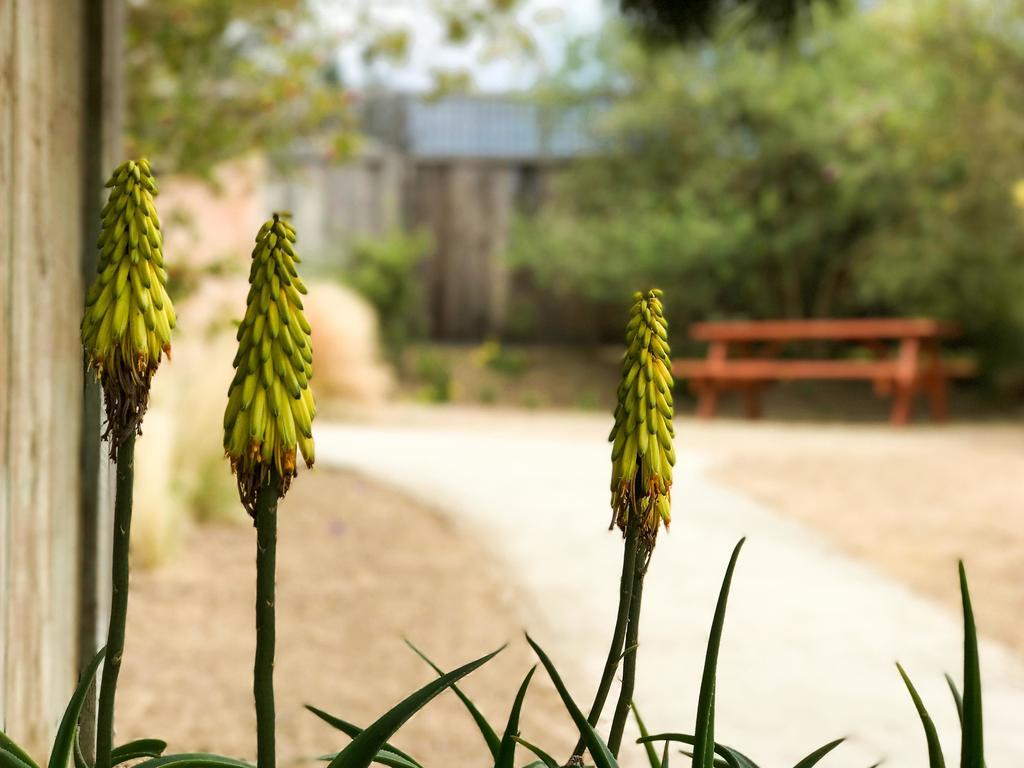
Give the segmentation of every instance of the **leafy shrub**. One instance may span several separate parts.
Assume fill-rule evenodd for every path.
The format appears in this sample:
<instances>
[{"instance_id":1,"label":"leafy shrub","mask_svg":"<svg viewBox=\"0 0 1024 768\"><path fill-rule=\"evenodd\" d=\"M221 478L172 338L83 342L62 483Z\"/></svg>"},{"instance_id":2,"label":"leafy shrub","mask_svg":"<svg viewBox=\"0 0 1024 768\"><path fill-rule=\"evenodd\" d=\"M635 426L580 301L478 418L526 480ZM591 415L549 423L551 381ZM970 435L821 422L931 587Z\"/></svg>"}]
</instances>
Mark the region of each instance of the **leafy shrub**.
<instances>
[{"instance_id":1,"label":"leafy shrub","mask_svg":"<svg viewBox=\"0 0 1024 768\"><path fill-rule=\"evenodd\" d=\"M352 249L350 266L345 275L346 282L367 299L377 312L385 348L395 363L400 363L402 352L410 341L421 337L425 328L423 297L417 270L420 263L431 247L431 239L428 233L421 232L410 235L396 231L380 239L365 239L356 242Z\"/></svg>"}]
</instances>

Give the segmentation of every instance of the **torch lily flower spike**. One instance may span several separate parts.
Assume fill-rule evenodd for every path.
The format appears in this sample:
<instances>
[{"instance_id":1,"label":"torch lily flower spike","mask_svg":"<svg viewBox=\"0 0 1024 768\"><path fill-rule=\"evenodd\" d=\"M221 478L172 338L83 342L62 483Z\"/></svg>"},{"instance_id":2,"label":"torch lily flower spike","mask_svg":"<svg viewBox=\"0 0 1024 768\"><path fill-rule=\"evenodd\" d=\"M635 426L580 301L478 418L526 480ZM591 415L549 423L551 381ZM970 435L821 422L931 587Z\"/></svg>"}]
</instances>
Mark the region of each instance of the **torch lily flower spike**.
<instances>
[{"instance_id":1,"label":"torch lily flower spike","mask_svg":"<svg viewBox=\"0 0 1024 768\"><path fill-rule=\"evenodd\" d=\"M157 193L157 187L147 159L136 162L129 160L117 168L106 185L110 190L108 200L102 210L102 230L97 244L100 250L97 268L98 274L86 297L81 335L89 366L97 371L104 393L107 421L105 437L110 441L111 458L116 459L117 448L128 435L137 433L148 404L150 385L163 353L170 355L170 335L177 319L166 290L167 274L164 268L160 225L153 198Z\"/></svg>"},{"instance_id":2,"label":"torch lily flower spike","mask_svg":"<svg viewBox=\"0 0 1024 768\"><path fill-rule=\"evenodd\" d=\"M304 316L301 296L308 291L296 272L295 231L280 213L276 214L259 229L252 257L246 312L237 332L239 347L233 364L236 372L229 389L224 422L224 448L237 479L240 498L247 511L254 516L258 490L269 483L272 470L280 479L279 496L283 497L296 473L296 450L300 450L308 468L315 462L312 423L316 409L309 383L313 373L312 362L311 327Z\"/></svg>"},{"instance_id":3,"label":"torch lily flower spike","mask_svg":"<svg viewBox=\"0 0 1024 768\"><path fill-rule=\"evenodd\" d=\"M628 520L634 509L639 513L643 538L652 547L662 521L668 527L671 519L671 492L673 467L675 463L672 390L674 386L667 335L668 326L663 314L660 289L653 289L645 293L636 292L626 332L627 351L624 356L614 426L609 437L613 445L612 453L611 504L614 511L613 522L625 532Z\"/></svg>"}]
</instances>

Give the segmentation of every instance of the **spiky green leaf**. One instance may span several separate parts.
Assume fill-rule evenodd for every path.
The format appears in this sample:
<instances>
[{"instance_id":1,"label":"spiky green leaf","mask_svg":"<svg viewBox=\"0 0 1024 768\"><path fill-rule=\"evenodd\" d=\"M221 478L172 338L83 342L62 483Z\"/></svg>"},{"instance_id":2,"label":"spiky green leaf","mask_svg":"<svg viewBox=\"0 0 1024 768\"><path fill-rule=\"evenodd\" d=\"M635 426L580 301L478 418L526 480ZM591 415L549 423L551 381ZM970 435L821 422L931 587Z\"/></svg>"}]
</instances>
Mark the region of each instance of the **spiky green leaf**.
<instances>
[{"instance_id":1,"label":"spiky green leaf","mask_svg":"<svg viewBox=\"0 0 1024 768\"><path fill-rule=\"evenodd\" d=\"M554 758L539 747L517 736L514 740L530 751L540 759L523 768L533 768L533 766L537 766L545 768L561 768L561 766Z\"/></svg>"},{"instance_id":2,"label":"spiky green leaf","mask_svg":"<svg viewBox=\"0 0 1024 768\"><path fill-rule=\"evenodd\" d=\"M945 761L937 731L933 721L919 694L902 665L897 662L896 666L911 697L925 732L929 758L929 768L945 768Z\"/></svg>"},{"instance_id":3,"label":"spiky green leaf","mask_svg":"<svg viewBox=\"0 0 1024 768\"><path fill-rule=\"evenodd\" d=\"M694 748L694 768L713 768L714 750L714 696L716 684L716 672L720 645L724 624L730 587L737 560L746 538L739 540L733 551L721 588L708 642L698 702Z\"/></svg>"},{"instance_id":4,"label":"spiky green leaf","mask_svg":"<svg viewBox=\"0 0 1024 768\"><path fill-rule=\"evenodd\" d=\"M662 768L662 762L659 758L653 742L647 741L643 744L651 768ZM631 702L631 708L642 739L650 735L634 702ZM667 749L668 742L665 744Z\"/></svg>"},{"instance_id":5,"label":"spiky green leaf","mask_svg":"<svg viewBox=\"0 0 1024 768\"><path fill-rule=\"evenodd\" d=\"M947 672L944 676L953 698L959 721L962 728L964 715L963 710L963 703L961 695L955 682Z\"/></svg>"},{"instance_id":6,"label":"spiky green leaf","mask_svg":"<svg viewBox=\"0 0 1024 768\"><path fill-rule=\"evenodd\" d=\"M493 759L497 760L501 742L495 730L476 706L457 685L452 685L451 690L460 700L471 716L485 741ZM444 676L444 671L429 658L407 638L403 638L405 643L426 663L440 676Z\"/></svg>"},{"instance_id":7,"label":"spiky green leaf","mask_svg":"<svg viewBox=\"0 0 1024 768\"><path fill-rule=\"evenodd\" d=\"M515 739L519 734L519 720L526 693L537 666L533 666L527 674L520 687L515 698L500 745L498 757L495 763L495 768L514 768L514 764L516 743Z\"/></svg>"},{"instance_id":8,"label":"spiky green leaf","mask_svg":"<svg viewBox=\"0 0 1024 768\"><path fill-rule=\"evenodd\" d=\"M80 680L68 704L57 731L47 768L68 768L73 758L74 743L76 738L78 719L88 691L92 684L97 670L105 654L105 649L101 649L93 658L83 672Z\"/></svg>"},{"instance_id":9,"label":"spiky green leaf","mask_svg":"<svg viewBox=\"0 0 1024 768\"><path fill-rule=\"evenodd\" d=\"M574 723L579 730L595 764L596 768L618 768L618 763L604 742L589 723L586 717L575 703L550 659L535 641L527 633L526 638L545 668Z\"/></svg>"},{"instance_id":10,"label":"spiky green leaf","mask_svg":"<svg viewBox=\"0 0 1024 768\"><path fill-rule=\"evenodd\" d=\"M435 697L456 682L487 662L503 649L499 649L430 682L406 698L365 729L329 764L329 768L367 768L375 760L379 750L386 744L388 739L411 717Z\"/></svg>"},{"instance_id":11,"label":"spiky green leaf","mask_svg":"<svg viewBox=\"0 0 1024 768\"><path fill-rule=\"evenodd\" d=\"M4 732L0 731L0 749L9 753L16 757L31 768L38 768L37 765L29 755Z\"/></svg>"},{"instance_id":12,"label":"spiky green leaf","mask_svg":"<svg viewBox=\"0 0 1024 768\"><path fill-rule=\"evenodd\" d=\"M716 743L713 750L721 758L715 758L715 765L719 766L719 759L731 768L758 768L757 764L744 754L730 747ZM662 733L640 738L638 742L642 743L660 741L678 742L693 745L696 739L693 735L678 733Z\"/></svg>"},{"instance_id":13,"label":"spiky green leaf","mask_svg":"<svg viewBox=\"0 0 1024 768\"><path fill-rule=\"evenodd\" d=\"M31 768L30 764L25 762L20 756L10 752L5 749L0 749L0 768Z\"/></svg>"},{"instance_id":14,"label":"spiky green leaf","mask_svg":"<svg viewBox=\"0 0 1024 768\"><path fill-rule=\"evenodd\" d=\"M144 758L151 758L160 757L167 748L167 743L159 739L139 739L122 745L112 750L111 757L112 765L116 765L129 761Z\"/></svg>"},{"instance_id":15,"label":"spiky green leaf","mask_svg":"<svg viewBox=\"0 0 1024 768\"><path fill-rule=\"evenodd\" d=\"M137 764L134 768L256 768L251 763L211 753L180 753L153 758Z\"/></svg>"},{"instance_id":16,"label":"spiky green leaf","mask_svg":"<svg viewBox=\"0 0 1024 768\"><path fill-rule=\"evenodd\" d=\"M843 737L832 741L818 748L797 763L793 768L812 768L816 765L830 752L846 740Z\"/></svg>"},{"instance_id":17,"label":"spiky green leaf","mask_svg":"<svg viewBox=\"0 0 1024 768\"><path fill-rule=\"evenodd\" d=\"M311 705L305 705L306 709L328 724L352 738L357 737L364 729L349 722L330 714ZM412 764L416 768L424 768L416 759L389 743L385 743L380 749L377 762L384 758L389 758L389 755ZM329 762L336 758L338 753L320 758Z\"/></svg>"},{"instance_id":18,"label":"spiky green leaf","mask_svg":"<svg viewBox=\"0 0 1024 768\"><path fill-rule=\"evenodd\" d=\"M977 633L964 564L959 562L959 572L964 624L964 669L963 720L961 750L961 768L984 768L982 698L980 664Z\"/></svg>"}]
</instances>

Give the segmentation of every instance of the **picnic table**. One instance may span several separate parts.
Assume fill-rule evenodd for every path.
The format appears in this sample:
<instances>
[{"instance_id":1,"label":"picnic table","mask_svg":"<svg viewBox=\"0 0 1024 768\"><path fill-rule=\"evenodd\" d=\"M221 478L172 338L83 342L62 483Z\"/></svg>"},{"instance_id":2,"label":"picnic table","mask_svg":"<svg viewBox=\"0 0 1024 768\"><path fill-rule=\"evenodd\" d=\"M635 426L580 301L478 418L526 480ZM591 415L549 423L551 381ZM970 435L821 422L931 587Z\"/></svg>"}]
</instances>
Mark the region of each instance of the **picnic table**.
<instances>
[{"instance_id":1,"label":"picnic table","mask_svg":"<svg viewBox=\"0 0 1024 768\"><path fill-rule=\"evenodd\" d=\"M948 379L974 375L973 365L968 362L943 360L939 342L958 333L954 325L926 318L901 319L850 319L713 322L696 323L689 331L693 339L709 343L706 359L674 360L673 373L687 380L698 397L698 416L709 419L715 416L721 391L741 392L748 418L761 417L761 391L770 383L786 380L866 380L872 382L877 395L892 397L890 423L901 426L909 421L915 395L926 394L933 420L943 421L948 418ZM860 358L778 357L786 348L798 342L853 343L869 352Z\"/></svg>"}]
</instances>

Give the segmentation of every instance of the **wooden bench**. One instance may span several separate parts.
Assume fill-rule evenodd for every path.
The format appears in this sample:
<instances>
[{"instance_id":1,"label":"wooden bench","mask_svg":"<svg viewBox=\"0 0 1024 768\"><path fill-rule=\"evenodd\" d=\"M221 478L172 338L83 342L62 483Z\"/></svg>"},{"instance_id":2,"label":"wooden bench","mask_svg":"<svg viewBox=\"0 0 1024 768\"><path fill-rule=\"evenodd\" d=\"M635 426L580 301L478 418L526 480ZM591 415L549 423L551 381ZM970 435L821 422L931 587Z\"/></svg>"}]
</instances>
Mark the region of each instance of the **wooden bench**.
<instances>
[{"instance_id":1,"label":"wooden bench","mask_svg":"<svg viewBox=\"0 0 1024 768\"><path fill-rule=\"evenodd\" d=\"M761 392L768 383L787 380L865 380L873 383L876 395L892 397L890 421L896 426L909 422L914 397L919 393L926 393L933 419L942 421L948 418L948 379L974 375L974 367L967 362L942 360L939 341L957 334L953 325L929 319L856 319L852 320L818 320L719 322L699 323L691 327L691 337L709 344L707 358L700 360L677 360L673 362L673 374L686 380L698 396L698 416L709 419L715 415L720 392L730 390L743 394L747 416L758 419L761 414ZM778 359L779 353L790 343L815 342L852 342L867 349L871 356L864 359Z\"/></svg>"}]
</instances>

